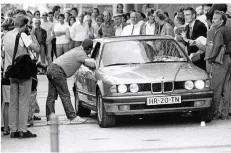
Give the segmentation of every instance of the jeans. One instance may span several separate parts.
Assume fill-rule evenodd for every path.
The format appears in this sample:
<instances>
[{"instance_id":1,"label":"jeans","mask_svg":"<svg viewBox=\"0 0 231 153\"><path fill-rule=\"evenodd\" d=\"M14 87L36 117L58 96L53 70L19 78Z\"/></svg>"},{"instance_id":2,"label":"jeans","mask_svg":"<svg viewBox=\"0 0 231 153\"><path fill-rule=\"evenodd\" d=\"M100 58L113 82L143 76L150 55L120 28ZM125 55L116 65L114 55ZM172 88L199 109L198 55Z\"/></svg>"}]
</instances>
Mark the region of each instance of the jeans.
<instances>
[{"instance_id":1,"label":"jeans","mask_svg":"<svg viewBox=\"0 0 231 153\"><path fill-rule=\"evenodd\" d=\"M68 89L67 81L65 73L58 65L51 63L47 71L47 77L49 82L48 89L48 94L46 104L46 113L47 121L49 121L49 117L51 113L55 113L55 108L54 103L55 105L55 100L57 99L58 95L60 96L65 112L68 119L71 120L77 117L71 102L70 93Z\"/></svg>"},{"instance_id":2,"label":"jeans","mask_svg":"<svg viewBox=\"0 0 231 153\"><path fill-rule=\"evenodd\" d=\"M31 87L32 79L22 80L20 79L10 78L10 85L11 83L10 90L10 95L9 114L9 121L10 131L13 132L20 131L25 132L27 131L27 127L28 115L29 107L31 96Z\"/></svg>"}]
</instances>

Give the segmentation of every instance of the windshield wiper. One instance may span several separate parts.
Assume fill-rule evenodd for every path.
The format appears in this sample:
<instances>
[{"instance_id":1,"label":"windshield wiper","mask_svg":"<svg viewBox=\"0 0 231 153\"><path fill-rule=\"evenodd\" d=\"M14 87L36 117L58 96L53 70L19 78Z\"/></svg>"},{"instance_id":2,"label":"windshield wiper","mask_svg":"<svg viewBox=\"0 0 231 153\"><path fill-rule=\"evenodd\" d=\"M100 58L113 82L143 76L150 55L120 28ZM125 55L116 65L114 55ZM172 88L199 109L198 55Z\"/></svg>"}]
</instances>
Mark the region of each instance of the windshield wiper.
<instances>
[{"instance_id":1,"label":"windshield wiper","mask_svg":"<svg viewBox=\"0 0 231 153\"><path fill-rule=\"evenodd\" d=\"M110 64L105 66L105 67L110 66L123 65L127 65L138 64L142 64L140 63L117 63L113 64Z\"/></svg>"},{"instance_id":2,"label":"windshield wiper","mask_svg":"<svg viewBox=\"0 0 231 153\"><path fill-rule=\"evenodd\" d=\"M144 64L153 63L159 63L170 62L168 61L152 61L148 62L144 63Z\"/></svg>"},{"instance_id":3,"label":"windshield wiper","mask_svg":"<svg viewBox=\"0 0 231 153\"><path fill-rule=\"evenodd\" d=\"M167 61L161 60L163 61L153 61L144 63L144 64L153 63L167 63L170 62L168 63L173 62L188 62L186 61Z\"/></svg>"}]
</instances>

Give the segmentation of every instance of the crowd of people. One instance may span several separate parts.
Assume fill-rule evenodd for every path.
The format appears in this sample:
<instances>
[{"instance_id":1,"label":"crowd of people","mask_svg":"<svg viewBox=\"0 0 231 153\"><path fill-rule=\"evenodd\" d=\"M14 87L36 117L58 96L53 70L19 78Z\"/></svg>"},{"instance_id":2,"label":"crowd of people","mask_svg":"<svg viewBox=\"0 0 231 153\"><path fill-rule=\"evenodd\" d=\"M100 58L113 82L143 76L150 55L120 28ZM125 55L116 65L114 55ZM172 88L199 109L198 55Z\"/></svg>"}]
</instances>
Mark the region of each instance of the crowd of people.
<instances>
[{"instance_id":1,"label":"crowd of people","mask_svg":"<svg viewBox=\"0 0 231 153\"><path fill-rule=\"evenodd\" d=\"M54 107L54 102L57 98L58 93L61 98L68 119L72 122L85 122L85 120L77 116L70 101L70 94L67 88L66 78L72 76L83 62L93 45L92 39L114 36L145 35L169 35L176 39L195 65L207 71L211 78L211 86L214 90L214 119L228 119L231 112L231 4L204 4L195 8L189 7L183 8L179 8L174 15L174 20L170 19L168 13L161 9L155 9L145 4L142 11L138 11L133 9L128 13L124 12L124 8L123 4L117 4L117 13L113 14L107 10L100 12L98 8L94 8L86 12L80 12L74 7L65 12L60 12L60 7L55 5L50 12L41 12L37 10L34 12L17 9L1 15L1 38L2 44L1 48L2 62L2 122L2 129L4 135L11 135L11 138L19 137L21 138L36 137L36 135L27 130L27 126L33 126L34 119L40 119L33 114L40 109L36 101L37 87L37 77L33 76L29 79L24 80L12 78L8 81L4 80L7 67L12 64L13 53L17 34L21 33L18 50L16 57L22 54L29 54L33 59L37 61L38 70L38 74L47 74L49 82L49 90L47 99L46 112L47 120L49 125L49 115L55 112ZM222 61L216 61L223 47L225 46L224 54L222 56ZM207 38L205 43L199 38ZM80 50L78 55L72 50ZM77 67L70 68L70 64Z\"/></svg>"}]
</instances>

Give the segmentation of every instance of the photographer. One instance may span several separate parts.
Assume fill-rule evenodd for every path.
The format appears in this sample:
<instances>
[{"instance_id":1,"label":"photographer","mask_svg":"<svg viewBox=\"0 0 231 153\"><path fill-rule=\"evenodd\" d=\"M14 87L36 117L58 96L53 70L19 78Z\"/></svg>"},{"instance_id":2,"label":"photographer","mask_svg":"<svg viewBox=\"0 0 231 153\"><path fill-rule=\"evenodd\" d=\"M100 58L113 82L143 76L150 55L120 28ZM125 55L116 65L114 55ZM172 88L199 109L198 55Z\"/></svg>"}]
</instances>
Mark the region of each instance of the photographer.
<instances>
[{"instance_id":1,"label":"photographer","mask_svg":"<svg viewBox=\"0 0 231 153\"><path fill-rule=\"evenodd\" d=\"M31 96L31 82L32 82L31 78L27 79L23 79L13 78L10 77L10 93L9 116L9 121L11 136L11 138L26 138L37 137L37 135L33 134L29 131L27 131L27 125L28 115L29 103ZM15 28L11 31L7 32L3 39L3 41L5 49L5 61L4 70L6 71L7 67L12 64L12 60L14 51L16 36L20 33L22 34L21 35L19 39L19 43L17 49L17 53L15 57L16 58L21 55L28 54L30 54L29 53L26 47L28 47L32 49L37 52L41 51L40 50L40 46L39 45L33 37L28 36L25 32L27 28L27 24L28 20L24 15L18 15L15 19L14 24Z\"/></svg>"}]
</instances>

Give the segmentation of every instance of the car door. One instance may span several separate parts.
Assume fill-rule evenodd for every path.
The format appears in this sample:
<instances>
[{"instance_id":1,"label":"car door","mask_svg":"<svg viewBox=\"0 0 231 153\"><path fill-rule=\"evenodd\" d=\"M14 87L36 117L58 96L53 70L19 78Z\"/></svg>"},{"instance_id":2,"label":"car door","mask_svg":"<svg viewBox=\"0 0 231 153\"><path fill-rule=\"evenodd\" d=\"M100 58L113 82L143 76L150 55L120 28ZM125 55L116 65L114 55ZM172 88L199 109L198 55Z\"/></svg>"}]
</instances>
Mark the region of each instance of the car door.
<instances>
[{"instance_id":1,"label":"car door","mask_svg":"<svg viewBox=\"0 0 231 153\"><path fill-rule=\"evenodd\" d=\"M95 70L97 69L94 69L94 70L87 67L86 68L86 69L84 77L86 82L84 83L86 83L87 95L87 100L86 102L90 105L97 106L95 105L96 95L96 83L97 81L95 77ZM94 58L96 60L98 59L99 55L100 48L101 46L100 42L96 42L95 46L94 47L93 51L91 55L91 58Z\"/></svg>"}]
</instances>

